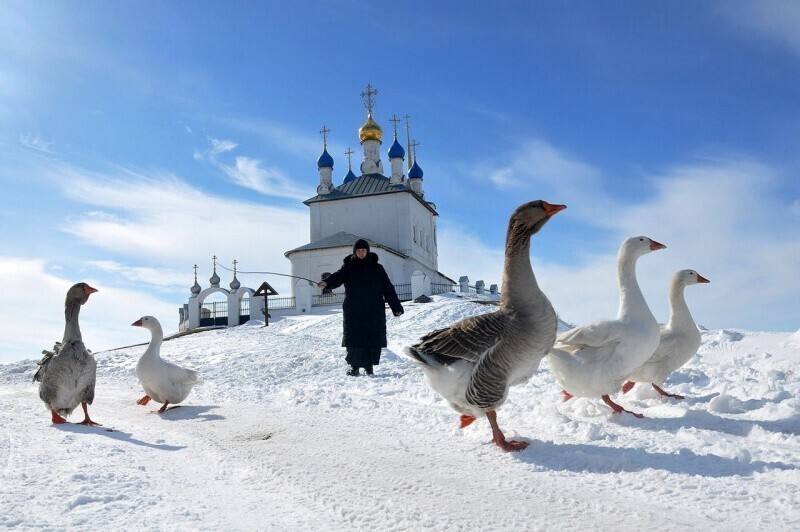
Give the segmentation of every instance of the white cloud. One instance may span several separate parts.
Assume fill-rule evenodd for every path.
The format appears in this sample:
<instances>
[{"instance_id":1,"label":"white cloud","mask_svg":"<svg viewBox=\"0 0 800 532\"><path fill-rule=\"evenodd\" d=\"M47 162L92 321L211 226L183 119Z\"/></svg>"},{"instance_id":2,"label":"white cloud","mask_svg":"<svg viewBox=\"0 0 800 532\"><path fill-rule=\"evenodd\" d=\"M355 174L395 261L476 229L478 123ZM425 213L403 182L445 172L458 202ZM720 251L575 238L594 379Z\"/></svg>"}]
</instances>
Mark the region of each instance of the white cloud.
<instances>
[{"instance_id":1,"label":"white cloud","mask_svg":"<svg viewBox=\"0 0 800 532\"><path fill-rule=\"evenodd\" d=\"M90 260L85 263L91 267L109 273L119 275L128 281L166 288L180 288L186 286L188 277L186 271L178 270L170 270L162 268L134 266L130 266L111 260Z\"/></svg>"},{"instance_id":2,"label":"white cloud","mask_svg":"<svg viewBox=\"0 0 800 532\"><path fill-rule=\"evenodd\" d=\"M4 339L0 362L29 358L39 360L42 349L52 349L54 341L61 341L64 329L64 298L69 287L76 282L84 281L99 289L82 308L80 316L81 328L86 346L95 352L107 349L148 341L148 337L143 337L140 330L130 327L130 323L145 314L154 315L162 321L167 332L175 332L178 315L175 306L139 290L132 290L109 287L92 277L70 280L48 272L48 263L43 259L21 259L13 257L0 257L0 275L9 286L22 287L36 287L25 291L26 296L36 299L26 300L24 304L0 306L0 334Z\"/></svg>"},{"instance_id":3,"label":"white cloud","mask_svg":"<svg viewBox=\"0 0 800 532\"><path fill-rule=\"evenodd\" d=\"M291 263L282 255L285 251L307 243L309 218L306 210L274 207L210 196L171 175L148 176L128 171L113 177L85 172L73 167L62 166L53 171L53 182L59 184L64 195L77 203L90 205L87 214L75 216L68 220L62 229L92 247L126 258L115 262L122 264L137 264L136 268L119 266L118 274L126 278L141 274L149 284L167 286L175 282L175 271L182 270L186 272L183 283L187 288L192 284L191 265L200 264L200 282L212 274L210 266L212 254L218 256L220 265L230 268L233 260L238 259L241 270L287 272ZM100 256L91 263L106 272L113 270L113 265ZM160 280L150 277L148 268L164 273L165 278ZM280 280L276 280L275 289L286 291ZM224 271L220 269L220 276L225 278Z\"/></svg>"},{"instance_id":4,"label":"white cloud","mask_svg":"<svg viewBox=\"0 0 800 532\"><path fill-rule=\"evenodd\" d=\"M209 139L212 148L205 152L195 149L193 156L195 160L207 160L224 172L234 184L268 196L281 197L299 200L303 200L313 195L311 191L293 181L277 168L271 167L264 167L262 161L244 156L236 156L233 164L228 164L220 160L220 155L233 151L238 146L234 141L215 139Z\"/></svg>"},{"instance_id":5,"label":"white cloud","mask_svg":"<svg viewBox=\"0 0 800 532\"><path fill-rule=\"evenodd\" d=\"M40 136L27 133L20 133L20 143L24 146L28 148L47 153L53 153L51 147L56 143L53 141L44 141Z\"/></svg>"},{"instance_id":6,"label":"white cloud","mask_svg":"<svg viewBox=\"0 0 800 532\"><path fill-rule=\"evenodd\" d=\"M723 17L731 22L756 34L774 41L786 46L795 53L800 54L800 3L793 0L760 0L758 1L728 1L719 3L719 11Z\"/></svg>"},{"instance_id":7,"label":"white cloud","mask_svg":"<svg viewBox=\"0 0 800 532\"><path fill-rule=\"evenodd\" d=\"M654 188L650 198L625 203L603 191L601 173L588 164L574 160L543 141L530 141L515 155L498 180L521 188L535 182L537 188L569 205L562 217L585 224L582 239L601 231L612 234L606 253L579 256L577 265L560 265L556 257L534 255L534 268L541 285L563 317L579 324L616 315L619 295L616 283L616 258L619 242L630 236L644 234L664 243L668 249L641 258L638 270L640 284L656 317L662 322L668 318L666 287L675 271L693 267L712 281L711 285L687 289L686 296L698 322L713 327L758 327L768 330L796 330L800 323L800 284L795 269L800 260L800 226L797 222L798 200L780 198L772 188L781 176L776 169L753 159L731 156L678 165L659 173L641 177ZM440 268L446 273L484 277L487 283L496 282L502 269L502 251L489 249L461 228L443 229L440 241ZM542 232L558 230L547 226Z\"/></svg>"}]
</instances>

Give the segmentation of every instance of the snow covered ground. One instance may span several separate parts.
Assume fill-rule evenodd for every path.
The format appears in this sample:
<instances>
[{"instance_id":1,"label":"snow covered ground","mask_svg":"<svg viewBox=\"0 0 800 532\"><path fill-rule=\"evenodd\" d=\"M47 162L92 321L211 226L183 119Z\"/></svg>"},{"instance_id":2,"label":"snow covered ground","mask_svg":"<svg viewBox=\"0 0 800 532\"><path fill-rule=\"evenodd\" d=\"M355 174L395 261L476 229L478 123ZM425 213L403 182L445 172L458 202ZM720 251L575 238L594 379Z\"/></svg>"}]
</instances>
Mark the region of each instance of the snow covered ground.
<instances>
[{"instance_id":1,"label":"snow covered ground","mask_svg":"<svg viewBox=\"0 0 800 532\"><path fill-rule=\"evenodd\" d=\"M600 400L577 399L564 403L545 361L529 383L513 389L497 417L507 436L532 442L522 453L502 453L493 443L486 419L459 430L456 413L428 388L420 371L400 357L401 349L427 332L467 316L496 309L450 296L437 296L432 304L407 304L404 316L389 319L389 347L374 377L345 377L340 312L279 319L266 328L250 325L195 334L165 342L162 356L200 371L204 379L183 405L160 416L134 402L143 394L133 370L144 346L98 353L97 395L89 413L104 426L53 425L32 381L36 359L0 365L0 400L4 416L0 432L0 526L23 529L288 530L500 530L656 528L687 530L798 530L800 526L800 333L763 333L727 330L705 331L700 352L667 382L666 389L688 396L685 401L663 400L643 384L616 400L647 418L613 414ZM47 338L41 346L48 349L56 338ZM83 419L79 408L69 421Z\"/></svg>"}]
</instances>

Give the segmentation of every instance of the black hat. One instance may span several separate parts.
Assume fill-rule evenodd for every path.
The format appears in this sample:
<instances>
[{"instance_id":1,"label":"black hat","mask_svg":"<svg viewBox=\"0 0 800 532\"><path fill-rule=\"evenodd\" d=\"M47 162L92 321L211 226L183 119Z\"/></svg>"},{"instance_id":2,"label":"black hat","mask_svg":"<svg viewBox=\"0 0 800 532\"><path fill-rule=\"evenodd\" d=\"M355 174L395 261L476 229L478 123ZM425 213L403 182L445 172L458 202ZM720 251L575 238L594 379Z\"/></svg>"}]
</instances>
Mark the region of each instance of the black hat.
<instances>
[{"instance_id":1,"label":"black hat","mask_svg":"<svg viewBox=\"0 0 800 532\"><path fill-rule=\"evenodd\" d=\"M369 253L370 249L370 246L368 242L364 239L359 239L354 243L353 248L353 252L354 252L358 249L366 249Z\"/></svg>"}]
</instances>

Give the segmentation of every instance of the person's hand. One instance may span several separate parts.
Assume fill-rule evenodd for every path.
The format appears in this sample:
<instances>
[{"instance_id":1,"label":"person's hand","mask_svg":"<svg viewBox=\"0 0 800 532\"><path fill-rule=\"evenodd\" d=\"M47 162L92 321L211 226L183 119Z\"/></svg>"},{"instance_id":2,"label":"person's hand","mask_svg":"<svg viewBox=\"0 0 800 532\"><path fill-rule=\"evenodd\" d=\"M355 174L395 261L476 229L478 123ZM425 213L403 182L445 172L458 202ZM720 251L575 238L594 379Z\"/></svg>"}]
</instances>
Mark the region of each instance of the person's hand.
<instances>
[{"instance_id":1,"label":"person's hand","mask_svg":"<svg viewBox=\"0 0 800 532\"><path fill-rule=\"evenodd\" d=\"M404 312L405 311L402 310L394 312L394 316L398 317L402 315Z\"/></svg>"},{"instance_id":2,"label":"person's hand","mask_svg":"<svg viewBox=\"0 0 800 532\"><path fill-rule=\"evenodd\" d=\"M321 281L317 283L317 287L321 289L325 289L327 285L328 284L324 281Z\"/></svg>"}]
</instances>

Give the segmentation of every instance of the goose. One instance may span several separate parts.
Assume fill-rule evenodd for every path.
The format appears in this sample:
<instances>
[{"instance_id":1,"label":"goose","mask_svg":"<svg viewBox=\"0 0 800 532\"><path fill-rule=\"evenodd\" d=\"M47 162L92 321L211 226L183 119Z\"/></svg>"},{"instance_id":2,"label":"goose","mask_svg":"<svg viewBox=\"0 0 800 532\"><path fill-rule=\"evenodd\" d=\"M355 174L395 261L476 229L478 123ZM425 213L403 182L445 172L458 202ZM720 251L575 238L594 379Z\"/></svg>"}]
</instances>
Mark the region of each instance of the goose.
<instances>
[{"instance_id":1,"label":"goose","mask_svg":"<svg viewBox=\"0 0 800 532\"><path fill-rule=\"evenodd\" d=\"M668 296L671 311L669 323L660 325L660 342L654 354L628 377L628 381L622 386L623 393L627 393L638 382L650 383L660 395L677 399L684 399L684 396L667 392L661 387L669 375L687 362L696 354L701 342L701 335L685 301L684 293L685 286L711 282L694 270L684 269L675 273L669 285Z\"/></svg>"},{"instance_id":2,"label":"goose","mask_svg":"<svg viewBox=\"0 0 800 532\"><path fill-rule=\"evenodd\" d=\"M197 371L183 368L161 358L160 351L163 339L163 331L159 321L154 316L144 316L130 325L147 328L151 333L151 341L137 364L136 372L146 394L136 402L140 405L147 405L151 399L163 404L157 413L162 413L166 411L169 404L177 404L186 399L195 384L200 382Z\"/></svg>"},{"instance_id":3,"label":"goose","mask_svg":"<svg viewBox=\"0 0 800 532\"><path fill-rule=\"evenodd\" d=\"M101 425L91 420L88 411L88 405L92 404L95 392L96 372L96 362L92 354L83 344L79 323L80 307L87 302L90 295L98 291L85 282L81 282L72 286L67 292L65 302L65 330L62 342L56 343L52 351L43 351L44 356L39 363L39 367L33 378L34 382L40 382L39 396L48 407L54 424L67 423L66 419L80 403L86 417L79 424L90 426Z\"/></svg>"},{"instance_id":4,"label":"goose","mask_svg":"<svg viewBox=\"0 0 800 532\"><path fill-rule=\"evenodd\" d=\"M567 207L539 200L523 204L517 208L510 218L506 240L504 267L502 279L503 290L498 310L492 313L467 318L447 328L436 330L422 337L418 343L404 350L407 357L421 368L431 388L444 397L452 408L460 413L461 427L466 427L478 417L486 416L491 426L493 442L504 451L520 451L528 446L527 442L506 439L497 422L496 411L505 401L510 387L529 380L555 341L557 328L557 317L551 303L538 286L530 262L530 238L542 228L551 217Z\"/></svg>"},{"instance_id":5,"label":"goose","mask_svg":"<svg viewBox=\"0 0 800 532\"><path fill-rule=\"evenodd\" d=\"M652 355L659 343L659 327L643 296L636 278L636 260L645 254L667 247L662 244L645 236L627 238L622 244L618 254L617 270L620 299L617 317L613 320L603 320L571 329L558 336L556 344L549 354L549 365L556 379L563 387L565 402L574 396L591 397L600 397L615 413L626 412L640 418L644 416L625 409L611 400L609 395L617 391L628 376L632 372Z\"/></svg>"}]
</instances>

